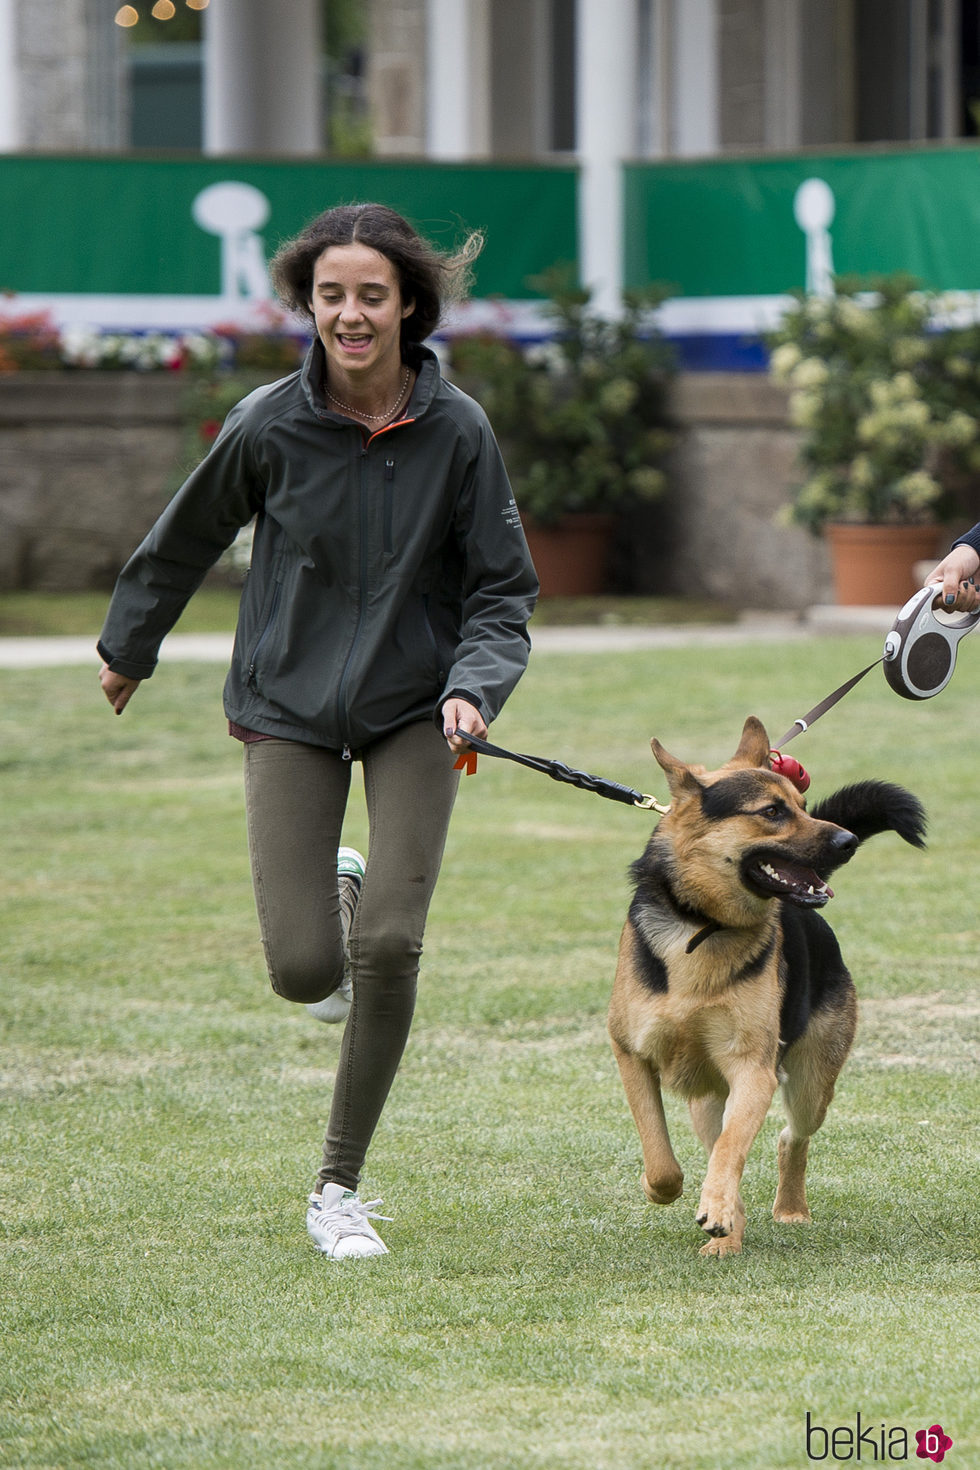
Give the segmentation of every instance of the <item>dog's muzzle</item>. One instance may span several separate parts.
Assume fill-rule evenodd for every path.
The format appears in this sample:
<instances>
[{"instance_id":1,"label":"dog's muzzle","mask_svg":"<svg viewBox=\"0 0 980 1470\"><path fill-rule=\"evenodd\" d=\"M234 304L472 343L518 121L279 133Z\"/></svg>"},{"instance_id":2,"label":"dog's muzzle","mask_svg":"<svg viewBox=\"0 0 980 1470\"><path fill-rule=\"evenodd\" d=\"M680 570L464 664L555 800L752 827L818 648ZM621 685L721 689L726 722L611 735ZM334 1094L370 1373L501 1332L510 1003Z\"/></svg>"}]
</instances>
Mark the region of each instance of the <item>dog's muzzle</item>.
<instances>
[{"instance_id":1,"label":"dog's muzzle","mask_svg":"<svg viewBox=\"0 0 980 1470\"><path fill-rule=\"evenodd\" d=\"M743 860L741 870L742 883L761 897L780 897L801 907L823 907L834 895L824 877L812 867L774 847L752 851ZM857 849L860 841L854 834L839 828L828 840L826 857L819 866L829 872L846 863Z\"/></svg>"}]
</instances>

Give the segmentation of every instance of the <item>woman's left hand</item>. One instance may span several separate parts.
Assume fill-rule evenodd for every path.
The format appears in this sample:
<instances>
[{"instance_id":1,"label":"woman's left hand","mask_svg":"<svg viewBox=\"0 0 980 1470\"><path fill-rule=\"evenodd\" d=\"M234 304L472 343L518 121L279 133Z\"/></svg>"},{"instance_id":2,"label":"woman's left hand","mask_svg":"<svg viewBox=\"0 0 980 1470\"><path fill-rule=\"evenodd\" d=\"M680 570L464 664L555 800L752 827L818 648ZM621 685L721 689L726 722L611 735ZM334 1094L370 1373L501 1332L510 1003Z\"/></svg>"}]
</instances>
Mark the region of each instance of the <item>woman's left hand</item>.
<instances>
[{"instance_id":1,"label":"woman's left hand","mask_svg":"<svg viewBox=\"0 0 980 1470\"><path fill-rule=\"evenodd\" d=\"M464 700L452 697L442 705L443 730L451 750L457 754L461 754L469 748L464 738L452 733L458 729L471 732L479 738L485 738L487 734L487 726L479 712L473 705Z\"/></svg>"}]
</instances>

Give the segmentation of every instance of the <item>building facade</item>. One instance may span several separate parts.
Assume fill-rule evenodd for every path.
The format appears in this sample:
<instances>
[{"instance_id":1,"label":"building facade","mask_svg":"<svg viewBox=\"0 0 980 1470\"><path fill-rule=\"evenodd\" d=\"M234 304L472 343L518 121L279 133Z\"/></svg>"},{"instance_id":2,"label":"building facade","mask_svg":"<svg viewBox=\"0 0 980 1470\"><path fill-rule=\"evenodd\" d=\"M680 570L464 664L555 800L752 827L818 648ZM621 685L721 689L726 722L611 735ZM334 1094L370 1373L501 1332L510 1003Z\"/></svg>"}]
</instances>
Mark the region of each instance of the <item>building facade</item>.
<instances>
[{"instance_id":1,"label":"building facade","mask_svg":"<svg viewBox=\"0 0 980 1470\"><path fill-rule=\"evenodd\" d=\"M600 308L616 311L624 284L672 283L662 324L685 351L687 419L677 501L687 519L631 579L638 589L690 590L702 566L731 582L704 582L707 596L732 596L749 585L760 606L806 605L818 598L826 570L802 533L772 528L771 511L790 472L794 438L764 377L714 380L703 369L743 365L793 288L821 289L838 272L910 271L928 284L980 298L980 190L976 165L979 0L208 0L200 38L178 46L182 89L173 91L173 62L163 63L154 117L143 104L130 45L114 20L116 0L0 0L0 213L16 225L0 236L0 285L7 310L50 314L58 324L116 330L189 329L249 318L268 307L267 261L276 244L333 199L384 197L442 240L466 225L488 228L474 305L512 331L521 306L536 306L524 284L558 258L575 259ZM344 84L370 117L374 153L331 157L325 145L331 92L323 86L325 45L344 5L367 6L361 54L350 58ZM29 518L36 490L25 480L20 502Z\"/></svg>"},{"instance_id":2,"label":"building facade","mask_svg":"<svg viewBox=\"0 0 980 1470\"><path fill-rule=\"evenodd\" d=\"M371 33L371 100L379 152L452 157L538 155L581 150L590 85L598 85L607 102L625 98L625 158L702 156L734 150L790 151L805 147L954 138L977 132L970 108L977 81L978 7L974 0L373 0Z\"/></svg>"},{"instance_id":3,"label":"building facade","mask_svg":"<svg viewBox=\"0 0 980 1470\"><path fill-rule=\"evenodd\" d=\"M456 161L573 159L581 169L579 266L601 305L614 310L623 284L623 163L953 140L977 135L980 100L980 0L369 0L365 39L345 79L366 110L376 158ZM327 150L324 44L345 0L208 0L197 46L132 48L114 19L118 0L0 0L0 152L202 151L209 156L319 157Z\"/></svg>"}]
</instances>

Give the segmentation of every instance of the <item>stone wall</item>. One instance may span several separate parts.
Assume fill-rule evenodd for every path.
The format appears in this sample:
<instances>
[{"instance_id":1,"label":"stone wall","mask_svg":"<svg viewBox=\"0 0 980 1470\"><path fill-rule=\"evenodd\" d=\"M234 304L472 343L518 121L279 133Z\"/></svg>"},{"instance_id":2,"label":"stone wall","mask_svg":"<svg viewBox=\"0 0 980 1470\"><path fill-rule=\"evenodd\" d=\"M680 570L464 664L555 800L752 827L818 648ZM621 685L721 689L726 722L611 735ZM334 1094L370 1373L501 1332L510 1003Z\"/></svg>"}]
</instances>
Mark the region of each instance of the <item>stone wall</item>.
<instances>
[{"instance_id":1,"label":"stone wall","mask_svg":"<svg viewBox=\"0 0 980 1470\"><path fill-rule=\"evenodd\" d=\"M111 587L117 571L165 505L175 485L183 443L180 409L182 385L168 374L76 373L11 374L0 378L0 589L80 590Z\"/></svg>"},{"instance_id":2,"label":"stone wall","mask_svg":"<svg viewBox=\"0 0 980 1470\"><path fill-rule=\"evenodd\" d=\"M0 378L0 589L78 590L110 587L118 570L165 504L179 481L184 442L181 381L166 374L78 373L11 374ZM697 374L679 378L673 395L679 435L667 498L640 511L622 529L614 573L614 589L642 593L682 593L746 607L800 609L830 597L825 545L801 529L780 526L776 518L794 474L796 435L787 423L785 393L762 375Z\"/></svg>"},{"instance_id":3,"label":"stone wall","mask_svg":"<svg viewBox=\"0 0 980 1470\"><path fill-rule=\"evenodd\" d=\"M634 565L631 579L638 592L664 592L712 598L742 608L796 610L832 600L830 564L824 541L802 528L783 524L781 515L798 472L796 462L798 435L787 420L787 393L763 374L684 374L675 385L672 405L679 438L670 469L670 489L665 503L647 507L633 535Z\"/></svg>"}]
</instances>

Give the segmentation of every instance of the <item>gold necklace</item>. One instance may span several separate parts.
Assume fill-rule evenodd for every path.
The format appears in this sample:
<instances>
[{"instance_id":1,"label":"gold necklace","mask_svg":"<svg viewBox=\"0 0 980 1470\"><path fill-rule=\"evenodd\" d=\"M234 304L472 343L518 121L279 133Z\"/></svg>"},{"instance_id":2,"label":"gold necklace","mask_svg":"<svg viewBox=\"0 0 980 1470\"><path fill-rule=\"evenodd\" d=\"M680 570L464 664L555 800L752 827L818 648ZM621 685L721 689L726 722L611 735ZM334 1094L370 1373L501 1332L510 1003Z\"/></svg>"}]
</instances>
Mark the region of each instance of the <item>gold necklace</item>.
<instances>
[{"instance_id":1,"label":"gold necklace","mask_svg":"<svg viewBox=\"0 0 980 1470\"><path fill-rule=\"evenodd\" d=\"M396 412L403 400L410 379L411 369L406 367L397 399L389 409L377 415L368 414L343 402L336 397L325 384L326 397L339 408L352 415L373 422L380 422L388 419Z\"/></svg>"}]
</instances>

